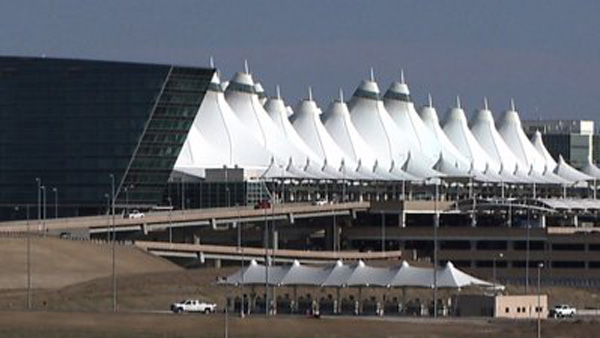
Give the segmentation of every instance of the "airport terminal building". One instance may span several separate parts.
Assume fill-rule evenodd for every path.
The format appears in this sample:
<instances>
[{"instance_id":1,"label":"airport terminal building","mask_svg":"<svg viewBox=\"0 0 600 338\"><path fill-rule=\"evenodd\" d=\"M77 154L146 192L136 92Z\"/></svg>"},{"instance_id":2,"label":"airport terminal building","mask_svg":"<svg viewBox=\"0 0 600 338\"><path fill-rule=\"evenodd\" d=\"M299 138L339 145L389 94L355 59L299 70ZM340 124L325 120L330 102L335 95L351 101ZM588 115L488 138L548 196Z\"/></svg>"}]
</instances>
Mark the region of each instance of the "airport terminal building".
<instances>
[{"instance_id":1,"label":"airport terminal building","mask_svg":"<svg viewBox=\"0 0 600 338\"><path fill-rule=\"evenodd\" d=\"M36 218L38 199L46 199L48 218L53 218L57 201L60 216L98 214L112 193L113 179L117 204L126 202L141 205L153 205L161 203L168 179L214 72L212 69L136 63L78 60L30 57L0 57L0 219L26 218L28 204L31 218Z\"/></svg>"}]
</instances>

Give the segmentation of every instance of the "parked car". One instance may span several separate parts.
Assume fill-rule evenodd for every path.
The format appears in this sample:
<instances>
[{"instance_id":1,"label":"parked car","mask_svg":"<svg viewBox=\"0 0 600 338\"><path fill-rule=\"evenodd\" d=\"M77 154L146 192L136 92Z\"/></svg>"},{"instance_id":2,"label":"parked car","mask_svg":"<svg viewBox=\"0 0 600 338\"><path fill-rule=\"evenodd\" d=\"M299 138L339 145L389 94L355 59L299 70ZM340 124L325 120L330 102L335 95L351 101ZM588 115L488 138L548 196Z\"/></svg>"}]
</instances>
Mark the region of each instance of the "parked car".
<instances>
[{"instance_id":1,"label":"parked car","mask_svg":"<svg viewBox=\"0 0 600 338\"><path fill-rule=\"evenodd\" d=\"M129 213L128 218L131 219L138 219L146 217L144 216L146 215L138 210L133 210L133 211Z\"/></svg>"},{"instance_id":2,"label":"parked car","mask_svg":"<svg viewBox=\"0 0 600 338\"><path fill-rule=\"evenodd\" d=\"M576 315L576 310L575 308L565 304L559 304L561 305L557 305L550 311L550 315L556 318L573 317Z\"/></svg>"},{"instance_id":3,"label":"parked car","mask_svg":"<svg viewBox=\"0 0 600 338\"><path fill-rule=\"evenodd\" d=\"M255 203L254 209L267 209L271 208L271 204L269 200L261 200L263 201L259 201L256 205Z\"/></svg>"},{"instance_id":4,"label":"parked car","mask_svg":"<svg viewBox=\"0 0 600 338\"><path fill-rule=\"evenodd\" d=\"M198 300L193 300L189 299L185 300L171 304L171 311L175 313L192 312L196 312L208 314L216 312L217 306L215 303L202 302Z\"/></svg>"}]
</instances>

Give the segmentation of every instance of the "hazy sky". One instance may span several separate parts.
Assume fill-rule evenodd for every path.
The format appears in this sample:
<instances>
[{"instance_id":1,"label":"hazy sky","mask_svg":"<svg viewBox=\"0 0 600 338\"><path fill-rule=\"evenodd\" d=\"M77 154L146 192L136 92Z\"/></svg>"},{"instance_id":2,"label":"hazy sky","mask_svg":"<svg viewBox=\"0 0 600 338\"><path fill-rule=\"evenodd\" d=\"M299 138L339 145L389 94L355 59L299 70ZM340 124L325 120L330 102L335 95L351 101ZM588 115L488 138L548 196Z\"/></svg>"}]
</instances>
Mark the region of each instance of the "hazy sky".
<instances>
[{"instance_id":1,"label":"hazy sky","mask_svg":"<svg viewBox=\"0 0 600 338\"><path fill-rule=\"evenodd\" d=\"M480 106L483 96L487 96L496 115L507 108L509 99L513 96L524 118L583 118L600 120L598 105L600 70L600 1L516 0L480 1L270 1L86 0L22 1L3 1L0 13L0 54L103 59L196 65L207 65L209 56L213 56L225 79L243 68L243 60L248 59L251 71L263 84L268 95L274 95L275 84L280 84L285 99L294 106L298 100L306 96L307 86L311 86L323 110L341 86L348 98L372 66L383 91L404 70L417 105L424 104L427 93L431 92L439 112L443 113L459 94L468 113Z\"/></svg>"}]
</instances>

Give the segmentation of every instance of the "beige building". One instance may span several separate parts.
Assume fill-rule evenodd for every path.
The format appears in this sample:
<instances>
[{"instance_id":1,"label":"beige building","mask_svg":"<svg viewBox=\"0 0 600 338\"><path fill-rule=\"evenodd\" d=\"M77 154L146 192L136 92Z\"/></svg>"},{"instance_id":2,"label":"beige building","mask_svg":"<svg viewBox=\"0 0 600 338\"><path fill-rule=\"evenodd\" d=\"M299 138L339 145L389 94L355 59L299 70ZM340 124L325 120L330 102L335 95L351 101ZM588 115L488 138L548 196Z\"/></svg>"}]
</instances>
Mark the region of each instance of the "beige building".
<instances>
[{"instance_id":1,"label":"beige building","mask_svg":"<svg viewBox=\"0 0 600 338\"><path fill-rule=\"evenodd\" d=\"M455 315L463 317L476 316L519 319L537 319L539 310L540 318L544 319L548 317L548 299L546 295L529 295L500 295L496 296L476 295L459 295L454 299L455 309Z\"/></svg>"}]
</instances>

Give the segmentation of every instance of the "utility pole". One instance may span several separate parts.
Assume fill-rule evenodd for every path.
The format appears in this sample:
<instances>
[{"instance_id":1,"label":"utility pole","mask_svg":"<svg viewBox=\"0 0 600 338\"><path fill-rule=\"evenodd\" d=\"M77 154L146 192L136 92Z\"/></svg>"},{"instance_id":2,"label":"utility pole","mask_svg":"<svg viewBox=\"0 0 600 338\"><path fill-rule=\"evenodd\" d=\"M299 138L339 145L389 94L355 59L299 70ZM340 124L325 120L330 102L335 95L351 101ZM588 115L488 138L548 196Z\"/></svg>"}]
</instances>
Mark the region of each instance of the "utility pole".
<instances>
[{"instance_id":1,"label":"utility pole","mask_svg":"<svg viewBox=\"0 0 600 338\"><path fill-rule=\"evenodd\" d=\"M52 190L54 192L55 202L54 218L57 219L58 217L58 189L57 187L53 187Z\"/></svg>"},{"instance_id":2,"label":"utility pole","mask_svg":"<svg viewBox=\"0 0 600 338\"><path fill-rule=\"evenodd\" d=\"M113 312L118 312L117 297L116 264L116 238L115 215L115 176L111 172L110 176L111 180L111 198L112 230L112 281L113 295L112 299L113 307Z\"/></svg>"}]
</instances>

